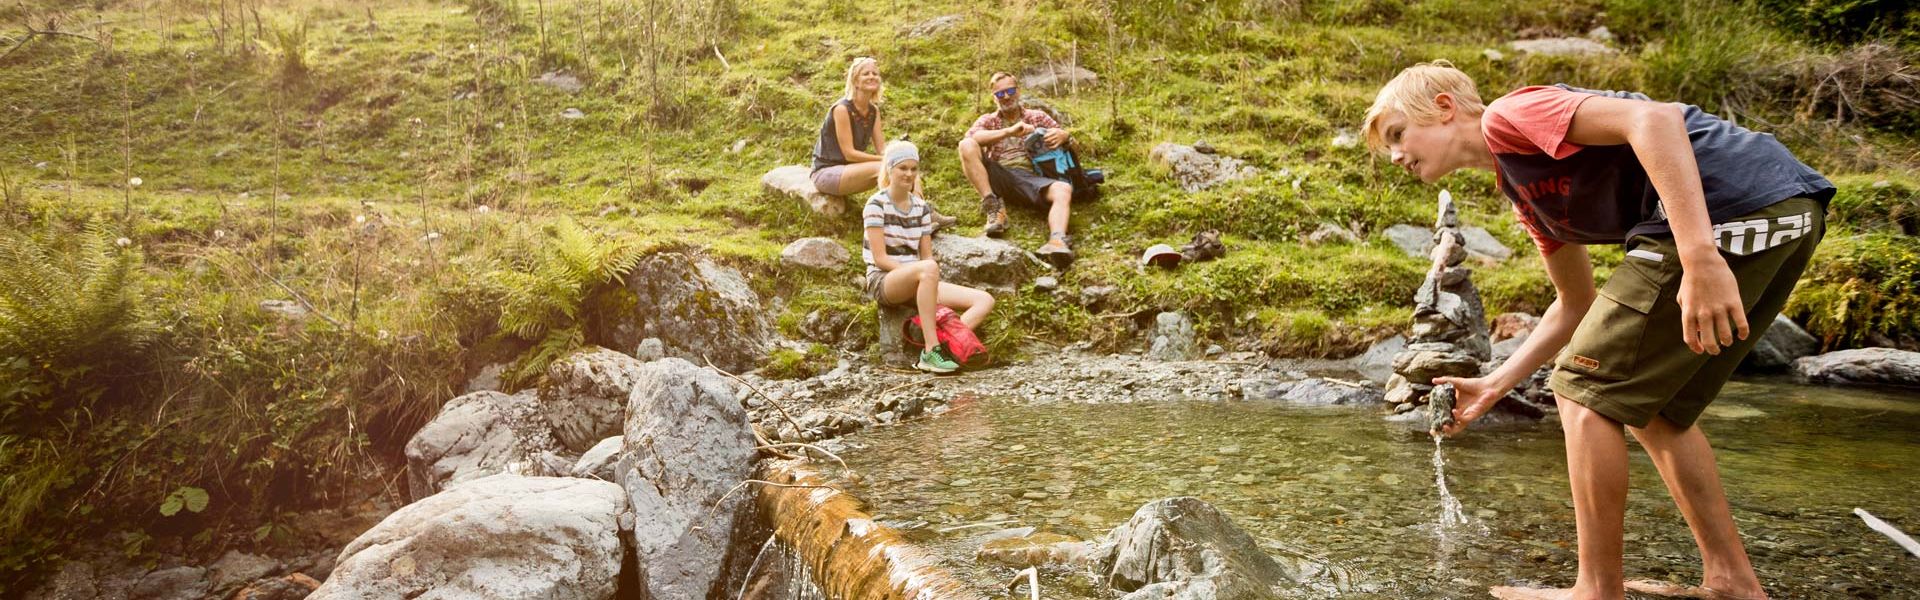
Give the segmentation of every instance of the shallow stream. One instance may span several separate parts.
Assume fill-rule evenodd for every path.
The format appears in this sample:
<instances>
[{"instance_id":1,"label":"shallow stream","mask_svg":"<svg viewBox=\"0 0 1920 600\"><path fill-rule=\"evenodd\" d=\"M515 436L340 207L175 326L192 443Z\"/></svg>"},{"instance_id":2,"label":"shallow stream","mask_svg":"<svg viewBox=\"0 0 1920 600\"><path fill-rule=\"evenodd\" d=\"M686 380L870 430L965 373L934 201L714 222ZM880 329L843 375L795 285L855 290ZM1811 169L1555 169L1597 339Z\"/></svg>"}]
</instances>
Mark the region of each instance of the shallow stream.
<instances>
[{"instance_id":1,"label":"shallow stream","mask_svg":"<svg viewBox=\"0 0 1920 600\"><path fill-rule=\"evenodd\" d=\"M1016 569L975 560L983 535L1022 525L1082 539L1096 539L1150 500L1192 495L1218 506L1273 553L1313 557L1351 574L1341 598L1484 598L1490 584L1570 584L1575 565L1573 519L1559 429L1552 423L1478 429L1444 444L1446 480L1467 521L1443 528L1432 438L1363 408L1307 409L1266 404L1181 402L1122 404L1031 403L986 399L957 402L948 414L855 435L842 455L861 476L849 489L869 502L875 515L945 555L948 567L998 598ZM1737 521L1762 578L1775 598L1920 597L1920 561L1862 524L1850 511L1859 506L1911 533L1920 531L1920 399L1906 393L1811 387L1766 381L1731 383L1701 421L1716 450ZM1698 581L1698 555L1687 528L1645 453L1633 444L1625 558L1629 576ZM1045 598L1105 598L1085 574L1054 568L1041 578Z\"/></svg>"}]
</instances>

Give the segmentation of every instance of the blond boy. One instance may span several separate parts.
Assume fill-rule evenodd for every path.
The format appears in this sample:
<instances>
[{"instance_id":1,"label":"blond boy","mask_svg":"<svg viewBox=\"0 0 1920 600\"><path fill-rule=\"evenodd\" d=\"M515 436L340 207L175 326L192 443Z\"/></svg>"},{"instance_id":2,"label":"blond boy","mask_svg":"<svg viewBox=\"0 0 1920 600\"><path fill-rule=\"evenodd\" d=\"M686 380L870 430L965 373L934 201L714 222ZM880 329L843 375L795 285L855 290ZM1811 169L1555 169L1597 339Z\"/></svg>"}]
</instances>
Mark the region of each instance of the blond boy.
<instances>
[{"instance_id":1,"label":"blond boy","mask_svg":"<svg viewBox=\"0 0 1920 600\"><path fill-rule=\"evenodd\" d=\"M1556 395L1564 434L1577 526L1579 569L1573 589L1493 588L1501 598L1620 599L1628 588L1649 593L1732 599L1766 598L1736 530L1708 440L1694 422L1781 309L1824 231L1824 210L1835 188L1770 136L1744 129L1690 105L1655 102L1640 94L1550 86L1525 87L1483 105L1469 76L1442 60L1405 69L1380 91L1363 124L1369 145L1427 183L1463 168L1489 169L1543 256L1558 297L1520 348L1488 376L1434 380L1455 385L1461 396L1448 435L1457 434L1546 361L1556 360L1550 386ZM1624 427L1631 430L1652 459L1687 521L1702 554L1705 581L1691 589L1623 579L1623 521L1628 479ZM1596 289L1586 244L1626 244L1627 254L1603 288Z\"/></svg>"}]
</instances>

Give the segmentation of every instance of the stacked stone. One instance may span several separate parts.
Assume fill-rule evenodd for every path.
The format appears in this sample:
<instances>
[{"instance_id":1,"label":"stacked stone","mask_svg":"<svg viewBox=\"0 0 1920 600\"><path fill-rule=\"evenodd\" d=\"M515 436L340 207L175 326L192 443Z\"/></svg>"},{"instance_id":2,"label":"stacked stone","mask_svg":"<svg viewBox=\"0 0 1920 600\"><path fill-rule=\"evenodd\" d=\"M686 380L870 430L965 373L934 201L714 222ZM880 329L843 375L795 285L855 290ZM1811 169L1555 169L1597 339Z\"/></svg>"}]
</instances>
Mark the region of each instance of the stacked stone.
<instances>
[{"instance_id":1,"label":"stacked stone","mask_svg":"<svg viewBox=\"0 0 1920 600\"><path fill-rule=\"evenodd\" d=\"M1406 349L1398 354L1393 361L1394 374L1388 380L1386 398L1395 413L1407 412L1425 404L1433 378L1445 376L1474 377L1481 373L1482 364L1491 359L1491 344L1482 301L1471 281L1471 269L1462 265L1467 255L1455 205L1449 192L1442 191L1439 197L1431 268L1416 293L1413 332Z\"/></svg>"}]
</instances>

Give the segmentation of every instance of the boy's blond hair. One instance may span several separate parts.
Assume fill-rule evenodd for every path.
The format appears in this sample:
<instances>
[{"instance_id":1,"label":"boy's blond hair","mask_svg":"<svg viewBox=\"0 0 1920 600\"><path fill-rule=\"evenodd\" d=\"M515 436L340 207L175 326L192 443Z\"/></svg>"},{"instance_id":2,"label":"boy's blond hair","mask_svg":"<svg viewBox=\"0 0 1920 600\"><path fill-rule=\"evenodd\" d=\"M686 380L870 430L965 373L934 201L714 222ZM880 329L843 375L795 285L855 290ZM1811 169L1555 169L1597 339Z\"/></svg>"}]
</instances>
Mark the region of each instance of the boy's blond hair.
<instances>
[{"instance_id":1,"label":"boy's blond hair","mask_svg":"<svg viewBox=\"0 0 1920 600\"><path fill-rule=\"evenodd\" d=\"M1441 93L1451 94L1459 111L1466 115L1478 115L1485 111L1485 107L1470 76L1442 58L1406 68L1381 88L1373 104L1366 112L1363 123L1363 133L1369 148L1377 152L1385 152L1388 145L1381 127L1381 120L1390 113L1402 114L1415 124L1432 124L1438 120L1442 112L1433 101Z\"/></svg>"},{"instance_id":2,"label":"boy's blond hair","mask_svg":"<svg viewBox=\"0 0 1920 600\"><path fill-rule=\"evenodd\" d=\"M861 67L870 64L877 70L877 60L871 57L855 57L847 68L845 79L844 98L850 100L855 97L856 80L857 74ZM878 105L882 103L884 96L884 82L881 88L876 93L871 103Z\"/></svg>"}]
</instances>

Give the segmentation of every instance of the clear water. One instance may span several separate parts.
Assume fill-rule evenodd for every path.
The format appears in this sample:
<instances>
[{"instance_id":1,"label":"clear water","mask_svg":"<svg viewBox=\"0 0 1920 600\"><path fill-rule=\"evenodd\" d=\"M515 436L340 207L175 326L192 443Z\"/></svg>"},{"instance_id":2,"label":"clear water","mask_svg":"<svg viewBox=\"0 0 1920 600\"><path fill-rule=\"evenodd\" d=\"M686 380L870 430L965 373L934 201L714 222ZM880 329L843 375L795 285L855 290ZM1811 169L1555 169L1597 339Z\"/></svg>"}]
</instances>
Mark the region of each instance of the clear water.
<instances>
[{"instance_id":1,"label":"clear water","mask_svg":"<svg viewBox=\"0 0 1920 600\"><path fill-rule=\"evenodd\" d=\"M1274 553L1317 557L1351 575L1342 598L1483 598L1491 584L1571 584L1575 563L1573 518L1559 430L1550 423L1477 431L1434 447L1426 432L1384 421L1370 410L1294 408L1241 403L1047 404L962 400L945 416L862 432L843 456L862 477L848 487L872 504L873 513L947 555L949 566L985 591L1004 590L1016 569L973 559L985 534L1016 525L1093 540L1153 499L1181 495L1197 496L1221 508ZM1860 506L1911 533L1920 531L1920 399L1911 394L1734 382L1701 421L1716 450L1738 523L1762 578L1775 598L1920 597L1920 561L1865 526L1851 511ZM1634 446L1627 523L1628 576L1698 581L1698 551L1650 461ZM1086 575L1055 569L1041 579L1047 598L1101 598ZM1449 511L1442 498L1456 495L1460 512ZM988 527L958 527L994 521L1010 522Z\"/></svg>"}]
</instances>

